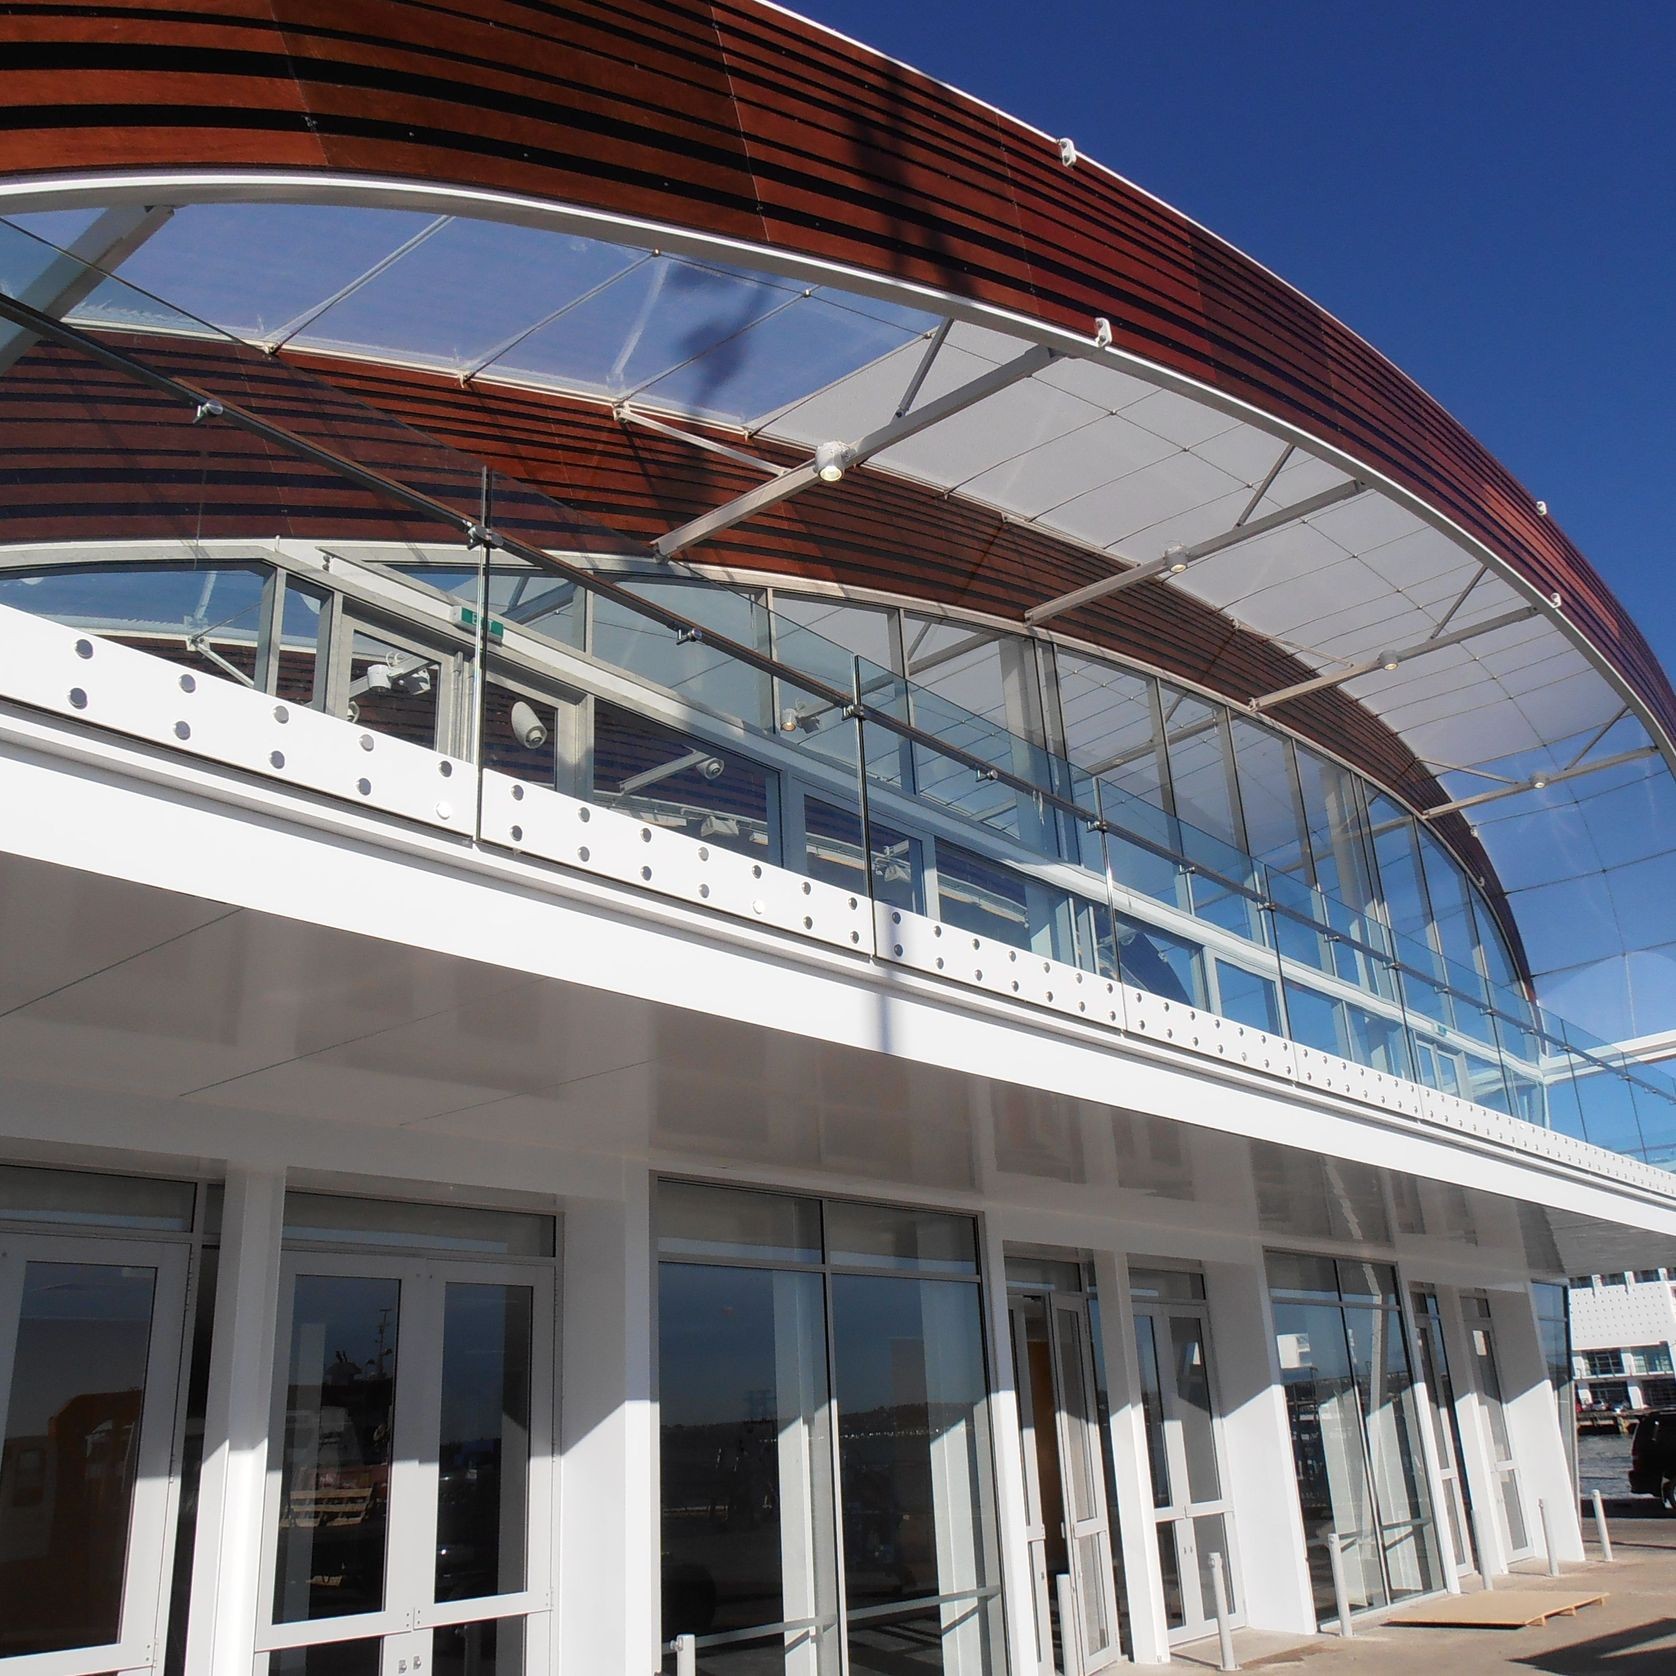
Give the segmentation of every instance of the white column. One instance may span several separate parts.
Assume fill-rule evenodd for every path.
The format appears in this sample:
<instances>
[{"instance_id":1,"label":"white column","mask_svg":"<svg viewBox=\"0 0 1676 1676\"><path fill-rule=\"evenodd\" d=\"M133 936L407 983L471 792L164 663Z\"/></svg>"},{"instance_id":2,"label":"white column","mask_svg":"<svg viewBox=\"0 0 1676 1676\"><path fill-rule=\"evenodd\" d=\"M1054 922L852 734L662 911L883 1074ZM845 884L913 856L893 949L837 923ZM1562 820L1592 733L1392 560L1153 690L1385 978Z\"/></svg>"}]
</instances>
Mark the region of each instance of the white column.
<instances>
[{"instance_id":1,"label":"white column","mask_svg":"<svg viewBox=\"0 0 1676 1676\"><path fill-rule=\"evenodd\" d=\"M650 1248L650 1178L641 1170L630 1170L621 1200L569 1200L563 1216L563 1306L561 1310L561 1455L558 1540L559 1574L553 1600L558 1615L559 1667L565 1671L648 1673L660 1668L658 1602L657 1414L653 1381L654 1266Z\"/></svg>"},{"instance_id":2,"label":"white column","mask_svg":"<svg viewBox=\"0 0 1676 1676\"><path fill-rule=\"evenodd\" d=\"M1585 1557L1578 1499L1571 1478L1530 1287L1489 1293L1504 1399L1504 1409L1527 1522L1535 1549L1542 1551L1542 1529L1537 1502L1544 1502L1558 1560L1580 1563Z\"/></svg>"},{"instance_id":3,"label":"white column","mask_svg":"<svg viewBox=\"0 0 1676 1676\"><path fill-rule=\"evenodd\" d=\"M256 1619L262 1600L261 1554L284 1193L284 1172L230 1168L226 1179L205 1420L204 1455L198 1496L185 1668L189 1676L240 1676L253 1668Z\"/></svg>"},{"instance_id":4,"label":"white column","mask_svg":"<svg viewBox=\"0 0 1676 1676\"><path fill-rule=\"evenodd\" d=\"M1170 1662L1169 1636L1157 1544L1151 1472L1126 1259L1120 1254L1097 1250L1094 1259L1103 1353L1109 1387L1110 1437L1117 1506L1111 1511L1122 1558L1132 1657L1137 1664Z\"/></svg>"},{"instance_id":5,"label":"white column","mask_svg":"<svg viewBox=\"0 0 1676 1676\"><path fill-rule=\"evenodd\" d=\"M1021 1676L1034 1676L1037 1669L1034 1583L1026 1534L1028 1516L1024 1493L1024 1460L1005 1276L1004 1244L992 1218L980 1221L983 1272L985 1280L985 1322L991 1378L990 1416L996 1476L996 1508L1007 1638L1007 1669Z\"/></svg>"},{"instance_id":6,"label":"white column","mask_svg":"<svg viewBox=\"0 0 1676 1676\"><path fill-rule=\"evenodd\" d=\"M1222 1412L1222 1466L1233 1511L1232 1534L1248 1626L1268 1630L1312 1634L1317 1624L1298 1494L1290 1425L1277 1352L1266 1274L1260 1251L1247 1262L1212 1262L1205 1265L1214 1389Z\"/></svg>"}]
</instances>

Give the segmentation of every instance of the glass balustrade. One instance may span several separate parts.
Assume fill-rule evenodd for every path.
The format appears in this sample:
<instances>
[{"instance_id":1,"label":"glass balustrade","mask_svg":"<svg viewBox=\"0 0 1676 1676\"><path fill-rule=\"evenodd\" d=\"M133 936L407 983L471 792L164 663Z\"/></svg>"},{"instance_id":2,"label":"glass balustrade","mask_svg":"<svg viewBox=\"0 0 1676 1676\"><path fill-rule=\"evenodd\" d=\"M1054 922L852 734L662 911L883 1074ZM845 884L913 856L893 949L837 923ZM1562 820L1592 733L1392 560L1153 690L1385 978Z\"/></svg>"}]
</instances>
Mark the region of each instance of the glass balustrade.
<instances>
[{"instance_id":1,"label":"glass balustrade","mask_svg":"<svg viewBox=\"0 0 1676 1676\"><path fill-rule=\"evenodd\" d=\"M103 278L98 330L70 332L13 310L0 332L26 345L7 377L96 378L144 421L148 454L127 461L135 506L179 540L117 550L92 504L75 539L0 567L0 604L54 619L221 680L627 814L645 824L840 886L899 912L912 912L1628 1155L1676 1166L1676 1081L1653 1066L1625 1070L1610 1048L1529 1000L1137 794L1131 776L1095 774L816 629L845 625L877 656L885 649L862 608L773 607L763 590L728 585L673 561L403 424L294 363L264 356L160 301ZM0 285L15 299L65 255L0 221ZM114 443L92 416L50 464L62 479L55 529L84 462L108 474ZM39 496L42 462L12 458L0 477ZM37 540L25 509L14 540Z\"/></svg>"}]
</instances>

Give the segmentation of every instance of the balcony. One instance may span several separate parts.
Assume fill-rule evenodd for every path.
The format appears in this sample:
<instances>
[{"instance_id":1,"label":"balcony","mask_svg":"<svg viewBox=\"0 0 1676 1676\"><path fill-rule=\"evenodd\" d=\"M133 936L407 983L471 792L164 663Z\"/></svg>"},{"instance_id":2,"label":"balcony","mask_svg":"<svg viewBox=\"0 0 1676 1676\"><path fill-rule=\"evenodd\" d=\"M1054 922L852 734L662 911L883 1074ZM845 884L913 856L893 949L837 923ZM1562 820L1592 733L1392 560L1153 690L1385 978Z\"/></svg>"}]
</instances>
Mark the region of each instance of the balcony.
<instances>
[{"instance_id":1,"label":"balcony","mask_svg":"<svg viewBox=\"0 0 1676 1676\"><path fill-rule=\"evenodd\" d=\"M110 400L142 404L156 444L123 463L154 490L168 540L14 547L0 573L0 697L226 768L756 925L1157 1050L1530 1148L1600 1172L1602 1149L1643 1167L1676 1161L1676 1080L1614 1062L1610 1049L1529 999L1172 815L1107 775L1091 772L817 631L820 614L657 557L298 371L219 343L202 359L208 330L148 298L135 333L94 335L41 318L37 335L110 380ZM234 500L294 532L262 542L225 533ZM64 456L47 473L74 495L78 461Z\"/></svg>"}]
</instances>

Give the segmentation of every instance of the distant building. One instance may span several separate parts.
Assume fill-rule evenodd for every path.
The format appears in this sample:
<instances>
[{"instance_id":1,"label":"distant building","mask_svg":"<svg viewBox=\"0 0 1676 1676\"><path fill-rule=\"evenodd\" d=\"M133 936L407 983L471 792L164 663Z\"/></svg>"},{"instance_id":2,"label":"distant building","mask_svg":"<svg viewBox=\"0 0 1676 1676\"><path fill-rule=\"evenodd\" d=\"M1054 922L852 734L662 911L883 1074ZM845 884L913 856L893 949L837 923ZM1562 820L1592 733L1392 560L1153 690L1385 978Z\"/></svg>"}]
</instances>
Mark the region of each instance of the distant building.
<instances>
[{"instance_id":1,"label":"distant building","mask_svg":"<svg viewBox=\"0 0 1676 1676\"><path fill-rule=\"evenodd\" d=\"M1571 1278L1569 1285L1573 1363L1578 1403L1582 1408L1639 1409L1676 1405L1676 1280L1670 1271L1660 1268Z\"/></svg>"}]
</instances>

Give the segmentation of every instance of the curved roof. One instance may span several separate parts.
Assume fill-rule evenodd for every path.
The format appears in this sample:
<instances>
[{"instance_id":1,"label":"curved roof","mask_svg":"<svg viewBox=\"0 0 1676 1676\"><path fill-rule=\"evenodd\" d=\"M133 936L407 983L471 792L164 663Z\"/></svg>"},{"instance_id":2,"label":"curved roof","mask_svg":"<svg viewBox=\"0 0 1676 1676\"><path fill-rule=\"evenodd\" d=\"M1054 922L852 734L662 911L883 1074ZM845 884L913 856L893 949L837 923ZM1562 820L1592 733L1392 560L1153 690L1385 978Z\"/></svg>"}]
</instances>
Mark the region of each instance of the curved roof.
<instances>
[{"instance_id":1,"label":"curved roof","mask_svg":"<svg viewBox=\"0 0 1676 1676\"><path fill-rule=\"evenodd\" d=\"M868 461L1097 556L1091 586L1139 567L1290 655L1304 679L1235 695L1277 712L1338 688L1383 722L1474 817L1509 891L1540 910L1559 886L1583 888L1613 947L1541 946L1540 912L1518 914L1537 970L1577 969L1676 937L1635 921L1644 888L1615 895L1625 863L1658 860L1669 779L1648 752L1672 753L1676 695L1646 643L1595 573L1530 497L1449 415L1352 332L1251 260L1123 180L974 100L804 21L749 0L678 0L537 14L502 0L413 29L413 8L367 3L350 29L193 1L169 12L7 16L0 69L14 204L193 203L133 251L121 272L242 335L606 398L657 414L696 414L802 449L870 434L904 399L939 320L952 321L912 398L917 410L970 389L1037 343L1057 353L929 428L890 438ZM1077 607L1046 589L1025 620L1048 623ZM358 205L329 211L272 201L311 198ZM1625 847L1624 807L1647 835Z\"/></svg>"}]
</instances>

